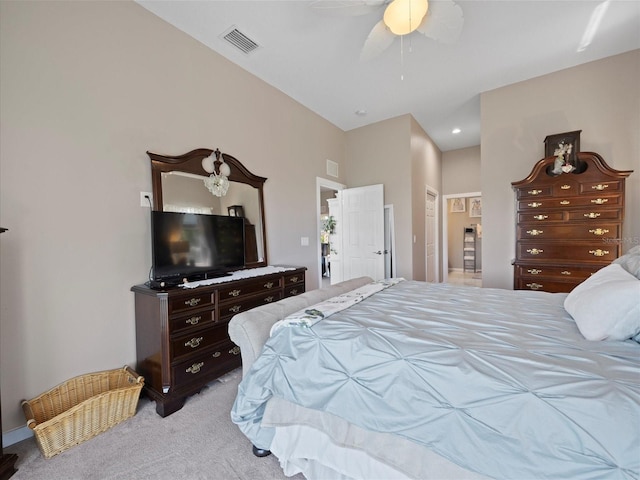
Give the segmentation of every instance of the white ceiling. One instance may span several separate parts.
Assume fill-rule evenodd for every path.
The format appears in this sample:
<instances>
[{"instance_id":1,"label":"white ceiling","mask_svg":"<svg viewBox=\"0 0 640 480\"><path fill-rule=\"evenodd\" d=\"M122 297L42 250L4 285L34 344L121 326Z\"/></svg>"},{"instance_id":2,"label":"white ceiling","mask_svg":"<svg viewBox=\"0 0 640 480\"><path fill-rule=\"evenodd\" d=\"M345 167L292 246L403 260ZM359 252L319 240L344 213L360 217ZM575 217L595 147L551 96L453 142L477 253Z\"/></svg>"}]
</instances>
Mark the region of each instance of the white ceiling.
<instances>
[{"instance_id":1,"label":"white ceiling","mask_svg":"<svg viewBox=\"0 0 640 480\"><path fill-rule=\"evenodd\" d=\"M452 45L441 44L415 32L395 41L385 52L368 62L359 61L360 51L371 29L381 18L385 6L380 6L369 14L354 16L325 14L310 5L318 2L299 0L230 0L222 1L138 0L139 4L241 67L267 82L345 131L408 113L412 115L443 152L480 144L480 93L506 85L634 49L640 48L640 0L579 1L561 0L464 0L455 2L463 9L464 25L458 41ZM220 37L233 26L261 46L249 54L244 54ZM608 4L605 14L589 46L581 52L577 50L594 10L602 3ZM380 3L373 0L360 0L361 5ZM457 135L450 133L455 126L463 130ZM362 109L367 115L356 115Z\"/></svg>"}]
</instances>

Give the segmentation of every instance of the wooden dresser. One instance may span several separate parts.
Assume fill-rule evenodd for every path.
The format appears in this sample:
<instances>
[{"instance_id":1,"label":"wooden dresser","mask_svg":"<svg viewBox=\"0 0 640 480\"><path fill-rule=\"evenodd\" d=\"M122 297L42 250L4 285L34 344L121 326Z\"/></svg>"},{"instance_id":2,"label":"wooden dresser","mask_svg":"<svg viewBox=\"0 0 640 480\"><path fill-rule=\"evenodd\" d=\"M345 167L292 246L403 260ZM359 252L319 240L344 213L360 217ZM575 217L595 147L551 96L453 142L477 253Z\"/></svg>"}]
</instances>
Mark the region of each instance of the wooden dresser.
<instances>
[{"instance_id":1,"label":"wooden dresser","mask_svg":"<svg viewBox=\"0 0 640 480\"><path fill-rule=\"evenodd\" d=\"M228 337L228 322L236 314L261 305L305 292L305 269L297 267L280 272L189 289L175 288L164 290L154 290L142 284L132 287L135 297L137 372L145 377L145 392L156 401L156 412L164 417L182 408L187 397L201 390L204 385L225 373L241 365L240 349Z\"/></svg>"},{"instance_id":2,"label":"wooden dresser","mask_svg":"<svg viewBox=\"0 0 640 480\"><path fill-rule=\"evenodd\" d=\"M625 180L633 171L617 171L608 166L600 154L589 152L577 153L578 167L573 173L551 174L556 157L548 157L539 161L526 179L512 183L516 196L516 231L514 288L558 292L569 292L579 283L621 255L621 239L624 214Z\"/></svg>"}]
</instances>

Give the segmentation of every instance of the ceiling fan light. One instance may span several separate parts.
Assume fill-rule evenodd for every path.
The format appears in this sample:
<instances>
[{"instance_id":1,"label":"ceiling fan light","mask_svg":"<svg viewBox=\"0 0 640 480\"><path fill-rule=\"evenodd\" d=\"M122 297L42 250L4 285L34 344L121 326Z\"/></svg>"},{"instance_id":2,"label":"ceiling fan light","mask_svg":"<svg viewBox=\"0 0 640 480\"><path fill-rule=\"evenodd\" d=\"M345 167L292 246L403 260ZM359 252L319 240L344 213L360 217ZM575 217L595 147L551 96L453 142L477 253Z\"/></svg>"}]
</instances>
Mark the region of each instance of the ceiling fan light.
<instances>
[{"instance_id":1,"label":"ceiling fan light","mask_svg":"<svg viewBox=\"0 0 640 480\"><path fill-rule=\"evenodd\" d=\"M428 0L394 0L386 7L383 17L384 22L391 32L397 35L405 35L412 32L418 28L426 14L428 9Z\"/></svg>"}]
</instances>

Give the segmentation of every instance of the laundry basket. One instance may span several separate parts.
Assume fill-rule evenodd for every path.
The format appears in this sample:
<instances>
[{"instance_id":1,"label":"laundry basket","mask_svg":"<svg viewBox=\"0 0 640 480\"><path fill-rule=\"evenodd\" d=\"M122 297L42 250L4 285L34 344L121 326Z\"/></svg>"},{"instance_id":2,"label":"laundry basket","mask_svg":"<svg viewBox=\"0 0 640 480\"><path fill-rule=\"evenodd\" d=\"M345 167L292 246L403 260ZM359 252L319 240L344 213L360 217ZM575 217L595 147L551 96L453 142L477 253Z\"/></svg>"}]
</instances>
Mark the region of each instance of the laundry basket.
<instances>
[{"instance_id":1,"label":"laundry basket","mask_svg":"<svg viewBox=\"0 0 640 480\"><path fill-rule=\"evenodd\" d=\"M34 433L38 445L44 457L49 458L101 433L135 414L140 393L145 379L126 366L122 368L86 374L73 378L30 400L22 401L22 407L28 426Z\"/></svg>"}]
</instances>

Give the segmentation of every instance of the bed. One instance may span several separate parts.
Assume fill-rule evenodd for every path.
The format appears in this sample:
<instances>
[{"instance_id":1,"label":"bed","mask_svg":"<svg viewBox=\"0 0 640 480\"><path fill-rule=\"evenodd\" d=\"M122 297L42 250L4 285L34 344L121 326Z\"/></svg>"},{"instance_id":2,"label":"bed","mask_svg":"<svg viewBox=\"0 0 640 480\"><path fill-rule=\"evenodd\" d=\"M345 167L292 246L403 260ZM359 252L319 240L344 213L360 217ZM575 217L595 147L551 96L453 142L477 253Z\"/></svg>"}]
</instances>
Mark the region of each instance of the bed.
<instances>
[{"instance_id":1,"label":"bed","mask_svg":"<svg viewBox=\"0 0 640 480\"><path fill-rule=\"evenodd\" d=\"M373 282L365 276L236 315L229 324L230 338L241 347L244 375L230 416L257 449L276 454L286 475L301 473L307 478L328 479L350 478L483 479L489 478L640 479L640 246L603 269L568 294L467 287L411 281Z\"/></svg>"}]
</instances>

